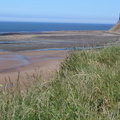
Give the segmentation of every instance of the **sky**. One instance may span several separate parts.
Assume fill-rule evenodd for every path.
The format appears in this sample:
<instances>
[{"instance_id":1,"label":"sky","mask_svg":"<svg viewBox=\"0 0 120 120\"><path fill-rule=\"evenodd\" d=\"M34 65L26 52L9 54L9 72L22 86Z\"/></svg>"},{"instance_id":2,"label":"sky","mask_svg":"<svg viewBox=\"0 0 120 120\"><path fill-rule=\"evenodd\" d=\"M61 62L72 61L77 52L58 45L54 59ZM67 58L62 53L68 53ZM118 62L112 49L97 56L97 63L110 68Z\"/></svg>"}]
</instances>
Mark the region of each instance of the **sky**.
<instances>
[{"instance_id":1,"label":"sky","mask_svg":"<svg viewBox=\"0 0 120 120\"><path fill-rule=\"evenodd\" d=\"M120 11L120 0L0 0L0 21L12 21L39 22L51 22L78 23L110 23L115 24L118 20L119 15Z\"/></svg>"}]
</instances>

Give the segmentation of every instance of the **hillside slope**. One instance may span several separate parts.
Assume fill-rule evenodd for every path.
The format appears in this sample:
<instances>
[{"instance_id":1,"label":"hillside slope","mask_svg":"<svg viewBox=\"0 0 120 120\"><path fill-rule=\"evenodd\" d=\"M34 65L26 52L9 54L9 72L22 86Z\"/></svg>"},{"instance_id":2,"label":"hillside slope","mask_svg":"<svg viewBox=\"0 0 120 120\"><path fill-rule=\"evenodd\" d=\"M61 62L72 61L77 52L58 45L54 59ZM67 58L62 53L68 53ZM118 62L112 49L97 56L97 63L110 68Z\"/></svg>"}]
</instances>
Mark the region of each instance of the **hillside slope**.
<instances>
[{"instance_id":1,"label":"hillside slope","mask_svg":"<svg viewBox=\"0 0 120 120\"><path fill-rule=\"evenodd\" d=\"M25 87L29 86L25 91L21 91L19 80L20 77L24 79L22 76L18 77L16 85L12 87L12 82L10 81L11 85L6 83L6 85L3 91L0 91L0 120L120 120L120 45L117 46L107 47L97 50L82 50L70 51L68 56L66 58L61 64L59 71L56 71L52 77L47 81L45 80L41 80L41 76L39 76L39 71L34 74L30 76L26 74L29 82L28 84L25 84ZM34 84L30 86L30 81L35 79Z\"/></svg>"},{"instance_id":2,"label":"hillside slope","mask_svg":"<svg viewBox=\"0 0 120 120\"><path fill-rule=\"evenodd\" d=\"M116 25L115 25L108 31L112 32L115 32L120 33L120 20L119 20Z\"/></svg>"}]
</instances>

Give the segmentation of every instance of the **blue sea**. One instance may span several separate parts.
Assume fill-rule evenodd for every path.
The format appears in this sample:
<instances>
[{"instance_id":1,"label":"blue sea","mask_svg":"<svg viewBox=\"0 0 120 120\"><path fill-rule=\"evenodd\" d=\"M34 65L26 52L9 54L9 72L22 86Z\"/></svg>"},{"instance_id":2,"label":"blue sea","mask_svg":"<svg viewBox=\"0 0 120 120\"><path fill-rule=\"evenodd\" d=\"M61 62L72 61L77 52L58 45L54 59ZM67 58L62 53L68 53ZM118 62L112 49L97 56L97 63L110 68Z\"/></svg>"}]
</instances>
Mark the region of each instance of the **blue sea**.
<instances>
[{"instance_id":1,"label":"blue sea","mask_svg":"<svg viewBox=\"0 0 120 120\"><path fill-rule=\"evenodd\" d=\"M51 23L35 22L0 22L0 33L14 33L19 32L17 33L22 32L37 32L52 31L61 31L68 30L66 31L73 30L108 30L114 25L112 24L94 24L78 23Z\"/></svg>"}]
</instances>

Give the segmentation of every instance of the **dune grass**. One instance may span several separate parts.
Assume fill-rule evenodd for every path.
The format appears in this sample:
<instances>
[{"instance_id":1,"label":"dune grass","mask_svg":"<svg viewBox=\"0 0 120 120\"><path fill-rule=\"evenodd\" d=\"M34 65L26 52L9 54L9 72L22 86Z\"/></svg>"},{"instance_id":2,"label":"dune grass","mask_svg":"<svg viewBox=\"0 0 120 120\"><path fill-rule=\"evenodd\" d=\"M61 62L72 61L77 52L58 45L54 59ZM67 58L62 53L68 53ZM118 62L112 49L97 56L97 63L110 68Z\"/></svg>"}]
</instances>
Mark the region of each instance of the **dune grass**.
<instances>
[{"instance_id":1,"label":"dune grass","mask_svg":"<svg viewBox=\"0 0 120 120\"><path fill-rule=\"evenodd\" d=\"M51 77L49 81L42 81L40 78L36 77L36 81L32 87L26 88L26 92L25 90L23 94L20 90L20 86L18 81L16 89L10 89L3 91L1 91L0 96L0 120L120 120L120 46L115 46L111 47L106 47L102 49L98 50L91 50L73 51L69 52L69 56L61 64L60 70L55 73L54 77Z\"/></svg>"}]
</instances>

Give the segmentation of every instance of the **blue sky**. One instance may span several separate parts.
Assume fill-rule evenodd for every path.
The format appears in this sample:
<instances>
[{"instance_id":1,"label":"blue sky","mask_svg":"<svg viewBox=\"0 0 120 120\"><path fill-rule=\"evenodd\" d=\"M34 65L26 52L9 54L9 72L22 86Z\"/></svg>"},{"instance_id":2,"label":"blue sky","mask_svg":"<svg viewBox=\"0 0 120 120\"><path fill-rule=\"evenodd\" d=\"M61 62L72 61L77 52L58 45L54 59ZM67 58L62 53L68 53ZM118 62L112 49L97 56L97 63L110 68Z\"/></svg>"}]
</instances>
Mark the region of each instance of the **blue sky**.
<instances>
[{"instance_id":1,"label":"blue sky","mask_svg":"<svg viewBox=\"0 0 120 120\"><path fill-rule=\"evenodd\" d=\"M118 19L118 15L120 11L120 0L0 0L0 21L22 21L41 22L63 22L82 23L116 23Z\"/></svg>"}]
</instances>

